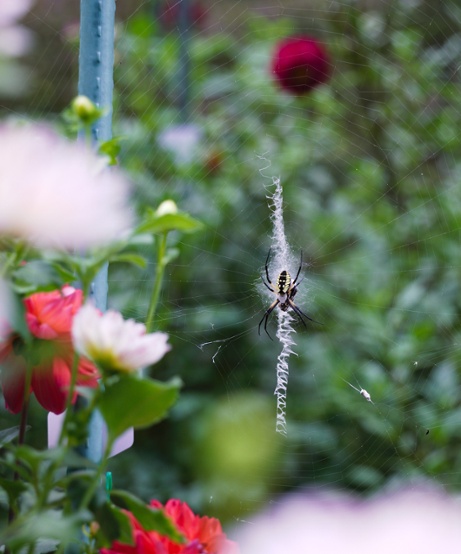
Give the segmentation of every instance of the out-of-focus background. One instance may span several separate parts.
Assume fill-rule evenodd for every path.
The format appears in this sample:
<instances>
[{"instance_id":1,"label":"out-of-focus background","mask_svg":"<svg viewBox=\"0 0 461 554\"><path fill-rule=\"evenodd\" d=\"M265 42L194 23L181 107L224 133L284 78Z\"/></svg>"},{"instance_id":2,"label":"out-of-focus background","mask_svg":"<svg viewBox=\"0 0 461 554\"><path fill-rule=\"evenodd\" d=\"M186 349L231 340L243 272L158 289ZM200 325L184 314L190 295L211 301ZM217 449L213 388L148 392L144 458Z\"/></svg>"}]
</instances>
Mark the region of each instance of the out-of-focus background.
<instances>
[{"instance_id":1,"label":"out-of-focus background","mask_svg":"<svg viewBox=\"0 0 461 554\"><path fill-rule=\"evenodd\" d=\"M119 163L132 180L134 206L139 212L168 198L206 224L202 232L181 237L179 257L169 266L162 292L157 328L169 333L173 350L154 369L157 378L179 375L185 383L180 400L166 421L136 435L135 446L111 461L114 482L148 499L180 497L196 509L231 522L242 519L281 494L308 486L343 488L367 494L391 483L420 479L439 482L451 490L459 490L461 407L460 368L461 314L461 91L459 69L461 54L461 2L435 0L248 1L180 2L117 0L114 131L121 144ZM2 118L51 119L60 128L61 114L77 91L79 1L37 0L19 22L0 23L5 29L20 26L19 52L0 55L0 107ZM275 366L281 345L258 332L258 324L271 299L261 292L260 277L271 241L269 195L274 175L284 184L285 225L293 256L292 274L296 273L301 250L306 263L296 303L321 324L297 325L295 354L291 359L287 401L287 437L275 434ZM302 95L282 88L270 66L280 41L292 35L313 37L328 54L329 77ZM155 267L154 257L140 244L140 252L151 256L146 271L119 264L110 268L110 303L128 317L143 320ZM32 436L37 446L45 442L45 414L35 405ZM358 393L363 387L371 396L372 404ZM2 411L2 423L8 425L12 417ZM275 316L267 327L275 336Z\"/></svg>"}]
</instances>

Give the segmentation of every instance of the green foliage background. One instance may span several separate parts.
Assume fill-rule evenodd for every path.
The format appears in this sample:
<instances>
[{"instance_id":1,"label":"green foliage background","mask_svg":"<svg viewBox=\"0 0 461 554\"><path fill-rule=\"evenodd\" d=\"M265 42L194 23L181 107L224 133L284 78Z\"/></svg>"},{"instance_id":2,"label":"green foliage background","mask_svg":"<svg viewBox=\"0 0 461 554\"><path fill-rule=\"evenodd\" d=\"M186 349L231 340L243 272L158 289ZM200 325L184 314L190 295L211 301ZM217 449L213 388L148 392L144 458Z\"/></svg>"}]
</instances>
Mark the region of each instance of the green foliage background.
<instances>
[{"instance_id":1,"label":"green foliage background","mask_svg":"<svg viewBox=\"0 0 461 554\"><path fill-rule=\"evenodd\" d=\"M137 434L135 447L111 462L117 487L125 487L146 499L179 497L205 513L233 520L284 492L306 486L340 487L366 493L393 482L416 478L435 479L451 489L459 489L461 404L459 342L460 338L461 104L458 62L461 51L461 4L451 1L434 12L432 4L399 2L371 5L344 0L312 7L317 17L266 17L247 11L234 33L218 31L218 24L202 32L196 28L189 33L190 83L185 110L179 110L181 85L178 64L181 41L176 31L161 29L150 8L141 9L119 25L116 46L114 132L121 137L120 165L131 175L138 212L169 198L206 225L201 233L180 238L180 256L167 267L157 327L170 333L173 350L155 371L160 379L179 374L185 384L179 401L166 422ZM258 280L270 244L271 226L266 196L272 175L280 175L284 184L286 229L296 259L300 249L310 262L298 301L305 311L324 324L296 334L298 356L291 361L288 395L288 437L275 435L275 364L279 346L257 333L257 325L268 300L258 292ZM297 99L276 87L267 67L276 41L296 32L317 36L329 50L333 70L330 82ZM147 270L115 264L111 269L111 303L127 316L143 319L155 267L153 254L140 244L140 252L151 257ZM169 125L186 123L200 129L201 137L192 160L180 164L159 143L159 136ZM374 405L368 403L343 380L370 391Z\"/></svg>"}]
</instances>

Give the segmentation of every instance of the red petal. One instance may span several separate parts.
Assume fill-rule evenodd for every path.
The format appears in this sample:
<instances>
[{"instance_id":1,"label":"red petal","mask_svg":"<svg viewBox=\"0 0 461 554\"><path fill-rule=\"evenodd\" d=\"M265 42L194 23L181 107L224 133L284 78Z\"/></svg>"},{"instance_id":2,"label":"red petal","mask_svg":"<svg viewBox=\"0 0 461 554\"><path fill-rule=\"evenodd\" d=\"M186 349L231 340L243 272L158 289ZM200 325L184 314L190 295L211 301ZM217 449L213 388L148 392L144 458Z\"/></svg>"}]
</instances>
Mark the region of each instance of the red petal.
<instances>
[{"instance_id":1,"label":"red petal","mask_svg":"<svg viewBox=\"0 0 461 554\"><path fill-rule=\"evenodd\" d=\"M34 336L44 339L52 339L63 334L70 334L73 317L81 306L82 302L82 291L73 289L70 287L64 287L62 291L55 291L39 293L34 294L25 299L24 303L26 308L26 319L30 330Z\"/></svg>"},{"instance_id":2,"label":"red petal","mask_svg":"<svg viewBox=\"0 0 461 554\"><path fill-rule=\"evenodd\" d=\"M79 362L77 380L78 385L90 387L94 388L98 386L98 380L100 377L99 373L97 369L90 361L85 358L80 358Z\"/></svg>"},{"instance_id":3,"label":"red petal","mask_svg":"<svg viewBox=\"0 0 461 554\"><path fill-rule=\"evenodd\" d=\"M48 411L58 414L62 413L65 408L67 393L70 384L71 376L71 371L69 365L62 358L54 358L51 364L35 368L32 378L32 389L39 403Z\"/></svg>"},{"instance_id":4,"label":"red petal","mask_svg":"<svg viewBox=\"0 0 461 554\"><path fill-rule=\"evenodd\" d=\"M11 343L2 348L0 363L1 363L1 372L0 379L4 397L6 409L15 414L21 411L23 404L25 388L25 380L26 368L24 358L14 355Z\"/></svg>"}]
</instances>

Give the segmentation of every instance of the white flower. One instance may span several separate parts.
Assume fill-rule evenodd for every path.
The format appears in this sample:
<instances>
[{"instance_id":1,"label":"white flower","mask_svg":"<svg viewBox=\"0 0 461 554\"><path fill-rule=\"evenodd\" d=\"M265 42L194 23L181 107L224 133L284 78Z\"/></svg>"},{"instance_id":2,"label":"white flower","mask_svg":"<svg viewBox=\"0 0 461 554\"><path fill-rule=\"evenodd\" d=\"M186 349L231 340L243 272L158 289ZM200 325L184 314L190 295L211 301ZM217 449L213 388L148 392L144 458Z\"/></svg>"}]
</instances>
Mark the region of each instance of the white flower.
<instances>
[{"instance_id":1,"label":"white flower","mask_svg":"<svg viewBox=\"0 0 461 554\"><path fill-rule=\"evenodd\" d=\"M16 24L16 21L26 14L29 10L34 0L1 0L0 5L0 54L7 56L19 56L24 54L32 47L32 33L24 27Z\"/></svg>"},{"instance_id":2,"label":"white flower","mask_svg":"<svg viewBox=\"0 0 461 554\"><path fill-rule=\"evenodd\" d=\"M202 136L202 131L198 126L190 124L183 124L169 127L161 132L158 137L158 142L162 148L172 153L176 162L180 165L192 163Z\"/></svg>"},{"instance_id":3,"label":"white flower","mask_svg":"<svg viewBox=\"0 0 461 554\"><path fill-rule=\"evenodd\" d=\"M10 125L0 125L0 234L20 238L37 247L80 250L107 243L119 237L131 225L131 215L127 205L128 183L120 173L113 169L101 171L101 160L82 144L68 141L43 126L31 126L17 127Z\"/></svg>"},{"instance_id":4,"label":"white flower","mask_svg":"<svg viewBox=\"0 0 461 554\"><path fill-rule=\"evenodd\" d=\"M74 346L78 353L88 358L101 368L113 371L132 372L159 361L171 348L167 343L168 335L160 332L146 334L145 326L132 320L124 320L119 312L111 311L101 314L92 304L85 304L74 317L72 332Z\"/></svg>"},{"instance_id":5,"label":"white flower","mask_svg":"<svg viewBox=\"0 0 461 554\"><path fill-rule=\"evenodd\" d=\"M241 554L276 554L292 552L299 554L324 553L359 554L407 554L412 553L425 554L458 552L461 544L461 502L438 489L412 488L381 495L365 500L343 494L314 493L290 496L277 502L264 514L251 518L251 524L241 524L234 536L241 549Z\"/></svg>"}]
</instances>

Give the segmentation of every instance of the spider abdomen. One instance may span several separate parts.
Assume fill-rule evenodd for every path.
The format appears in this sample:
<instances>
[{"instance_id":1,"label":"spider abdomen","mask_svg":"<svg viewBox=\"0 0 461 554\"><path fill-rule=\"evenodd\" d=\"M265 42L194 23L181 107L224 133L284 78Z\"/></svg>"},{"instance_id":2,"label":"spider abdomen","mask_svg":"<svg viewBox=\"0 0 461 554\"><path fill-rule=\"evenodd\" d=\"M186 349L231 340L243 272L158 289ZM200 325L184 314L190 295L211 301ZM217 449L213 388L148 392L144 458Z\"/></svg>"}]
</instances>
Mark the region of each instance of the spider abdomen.
<instances>
[{"instance_id":1,"label":"spider abdomen","mask_svg":"<svg viewBox=\"0 0 461 554\"><path fill-rule=\"evenodd\" d=\"M286 295L290 288L291 282L291 277L289 273L285 270L283 270L279 275L277 278L276 283L276 289L279 295Z\"/></svg>"}]
</instances>

